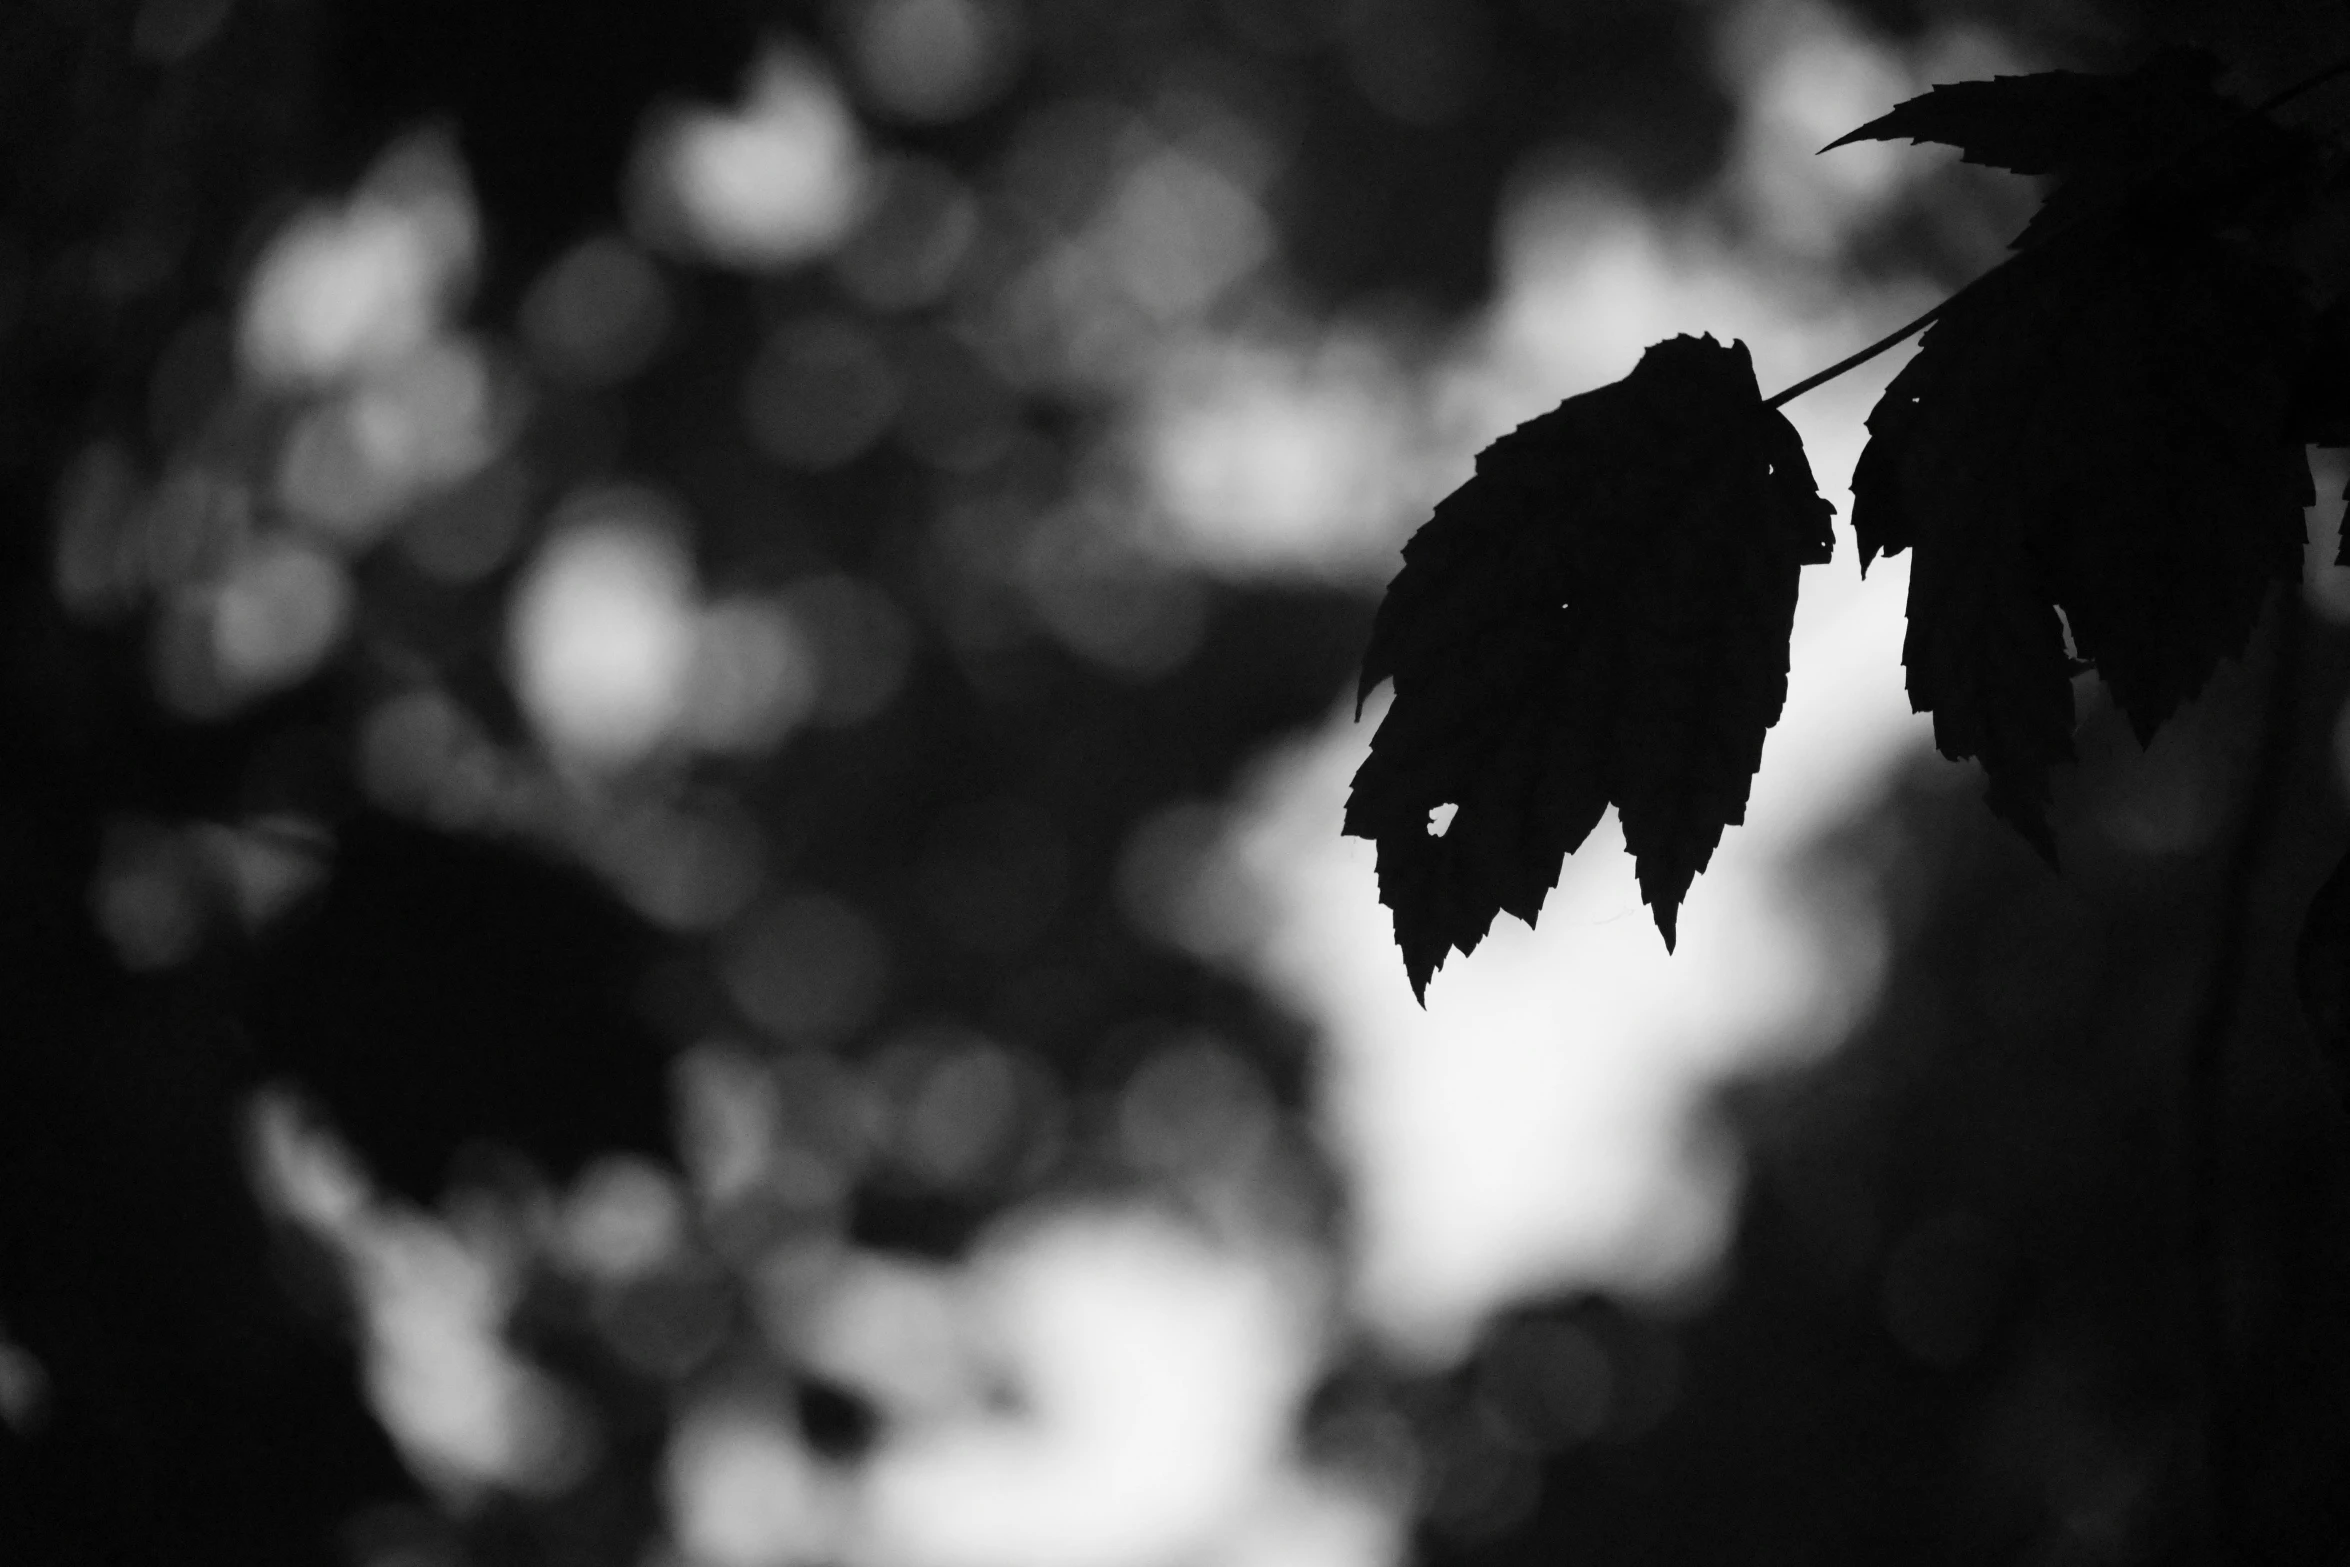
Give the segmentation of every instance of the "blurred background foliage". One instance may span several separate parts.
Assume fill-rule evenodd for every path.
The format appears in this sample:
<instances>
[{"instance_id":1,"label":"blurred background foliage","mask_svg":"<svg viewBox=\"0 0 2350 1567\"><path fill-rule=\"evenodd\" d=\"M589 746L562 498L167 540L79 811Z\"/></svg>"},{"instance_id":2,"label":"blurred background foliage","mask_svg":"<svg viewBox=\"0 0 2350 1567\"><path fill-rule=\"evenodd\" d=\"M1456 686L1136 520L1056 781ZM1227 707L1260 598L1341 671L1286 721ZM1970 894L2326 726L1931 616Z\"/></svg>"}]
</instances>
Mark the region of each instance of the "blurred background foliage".
<instances>
[{"instance_id":1,"label":"blurred background foliage","mask_svg":"<svg viewBox=\"0 0 2350 1567\"><path fill-rule=\"evenodd\" d=\"M0 1560L1040 1567L1361 1567L1479 1560L2134 1563L2198 1560L2201 1420L2183 1252L2179 1060L2203 1009L2268 704L2296 715L2257 865L2224 1119L2231 1384L2261 1560L2332 1562L2349 1536L2340 1115L2288 1001L2284 952L2342 836L2336 724L2350 596L2322 580L2144 757L2088 690L2058 881L1988 820L1971 777L1931 760L1899 691L1900 562L1808 582L1789 715L1669 966L1597 842L1532 933L1503 932L1413 1009L1339 799L1364 742L1345 697L1394 550L1490 438L1682 329L1745 337L1772 388L1834 358L1997 258L2030 194L1924 151L1814 148L1932 81L2054 66L2119 67L2159 40L2208 42L2259 92L2344 47L2338 7L1900 0L696 0L18 0L0 11L0 669ZM1840 496L1883 365L1795 405L1824 482ZM2311 547L2332 559L2338 471Z\"/></svg>"}]
</instances>

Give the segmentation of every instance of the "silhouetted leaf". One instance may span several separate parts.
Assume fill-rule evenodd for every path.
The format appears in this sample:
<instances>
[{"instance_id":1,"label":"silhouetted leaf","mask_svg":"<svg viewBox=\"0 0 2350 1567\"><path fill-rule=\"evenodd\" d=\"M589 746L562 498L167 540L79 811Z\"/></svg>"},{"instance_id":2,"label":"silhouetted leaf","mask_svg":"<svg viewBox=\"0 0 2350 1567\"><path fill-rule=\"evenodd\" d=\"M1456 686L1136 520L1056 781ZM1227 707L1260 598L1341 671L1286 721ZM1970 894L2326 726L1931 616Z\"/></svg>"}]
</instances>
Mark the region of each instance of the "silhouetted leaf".
<instances>
[{"instance_id":1,"label":"silhouetted leaf","mask_svg":"<svg viewBox=\"0 0 2350 1567\"><path fill-rule=\"evenodd\" d=\"M1820 498L1793 427L1761 404L1746 346L1684 336L1650 347L1626 379L1574 398L1503 437L1478 457L1475 477L1445 499L1411 541L1374 624L1361 691L1392 675L1395 699L1354 782L1345 831L1377 841L1380 881L1416 996L1449 950L1473 951L1499 911L1533 922L1562 863L1614 803L1647 901L1670 949L1679 902L1728 825L1740 822L1765 736L1783 706L1799 566L1829 558L1831 506ZM1458 808L1442 835L1431 833L1430 814L1445 804Z\"/></svg>"},{"instance_id":2,"label":"silhouetted leaf","mask_svg":"<svg viewBox=\"0 0 2350 1567\"><path fill-rule=\"evenodd\" d=\"M2144 741L2244 643L2272 581L2298 580L2309 473L2289 417L2307 322L2291 277L2223 241L2117 225L2024 253L1952 300L1869 417L1871 439L1855 472L1855 527L1864 569L1873 556L1915 548L1905 658L1913 706L1934 713L1936 742L1947 756L1982 758L1994 808L2053 860L2046 815L2049 767L2071 756L2072 713L2064 625Z\"/></svg>"},{"instance_id":3,"label":"silhouetted leaf","mask_svg":"<svg viewBox=\"0 0 2350 1567\"><path fill-rule=\"evenodd\" d=\"M2219 61L2199 49L2165 49L2125 75L2056 71L1938 85L1829 144L1825 151L1859 141L1901 139L1955 146L1964 161L2030 175L2069 174L2091 167L2115 167L2158 160L2227 125L2240 111L2212 89Z\"/></svg>"},{"instance_id":4,"label":"silhouetted leaf","mask_svg":"<svg viewBox=\"0 0 2350 1567\"><path fill-rule=\"evenodd\" d=\"M2057 71L1937 86L1828 145L1823 151L1858 141L1908 139L1957 146L1964 161L2058 180L2013 246L2020 250L2097 213L2133 203L2163 209L2178 219L2213 205L2236 208L2258 200L2278 175L2296 168L2307 156L2309 141L2219 94L2213 87L2219 61L2201 50L2176 48L2159 51L2131 73L2113 75Z\"/></svg>"}]
</instances>

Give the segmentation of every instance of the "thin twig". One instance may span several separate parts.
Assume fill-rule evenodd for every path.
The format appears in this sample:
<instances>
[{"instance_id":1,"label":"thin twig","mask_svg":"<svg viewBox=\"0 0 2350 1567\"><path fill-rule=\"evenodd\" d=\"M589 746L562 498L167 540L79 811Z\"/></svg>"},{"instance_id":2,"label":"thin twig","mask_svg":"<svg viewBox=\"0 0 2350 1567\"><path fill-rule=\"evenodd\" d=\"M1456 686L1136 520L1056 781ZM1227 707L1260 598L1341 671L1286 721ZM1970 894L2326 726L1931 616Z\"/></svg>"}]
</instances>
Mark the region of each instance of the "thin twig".
<instances>
[{"instance_id":1,"label":"thin twig","mask_svg":"<svg viewBox=\"0 0 2350 1567\"><path fill-rule=\"evenodd\" d=\"M1763 406L1774 409L1812 389L1868 361L1930 325L1958 295L1954 293L1893 332L1842 360L1769 398Z\"/></svg>"},{"instance_id":2,"label":"thin twig","mask_svg":"<svg viewBox=\"0 0 2350 1567\"><path fill-rule=\"evenodd\" d=\"M2255 107L2254 114L2265 114L2337 78L2350 73L2350 57L2346 57L2275 93Z\"/></svg>"}]
</instances>

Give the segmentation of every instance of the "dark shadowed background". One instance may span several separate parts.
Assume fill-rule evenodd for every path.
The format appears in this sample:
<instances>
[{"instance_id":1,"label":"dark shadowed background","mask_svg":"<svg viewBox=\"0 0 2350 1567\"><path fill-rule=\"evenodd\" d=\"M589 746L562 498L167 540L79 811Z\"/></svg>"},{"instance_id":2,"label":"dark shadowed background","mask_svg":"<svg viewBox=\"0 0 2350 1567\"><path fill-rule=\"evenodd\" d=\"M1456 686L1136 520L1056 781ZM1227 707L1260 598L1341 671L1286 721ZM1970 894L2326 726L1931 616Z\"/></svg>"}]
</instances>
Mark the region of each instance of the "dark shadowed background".
<instances>
[{"instance_id":1,"label":"dark shadowed background","mask_svg":"<svg viewBox=\"0 0 2350 1567\"><path fill-rule=\"evenodd\" d=\"M1343 794L1373 722L1350 702L1368 619L1405 538L1490 439L1683 330L1746 339L1768 392L1843 355L1997 260L2033 192L1929 148L1816 148L1936 80L2132 63L2157 41L2209 43L2255 96L2350 47L2339 7L1650 0L8 0L0 29L0 1562L696 1567L1398 1567L1405 1562L2190 1562L2201 1552L2205 1426L2185 1238L2180 1065L2233 922L2251 959L2225 992L2226 1427L2259 1560L2334 1562L2350 1540L2350 1184L2338 1107L2286 982L2300 911L2339 853L2350 589L2317 579L2147 754L2084 684L2080 769L2059 788L2060 879L1981 809L1977 777L1933 758L1900 689L1903 560L1808 574L1787 717L1667 960L1604 826L1531 932L1505 929L1413 1006ZM1790 406L1837 501L1893 356ZM2321 472L2311 557L2332 559L2343 472Z\"/></svg>"}]
</instances>

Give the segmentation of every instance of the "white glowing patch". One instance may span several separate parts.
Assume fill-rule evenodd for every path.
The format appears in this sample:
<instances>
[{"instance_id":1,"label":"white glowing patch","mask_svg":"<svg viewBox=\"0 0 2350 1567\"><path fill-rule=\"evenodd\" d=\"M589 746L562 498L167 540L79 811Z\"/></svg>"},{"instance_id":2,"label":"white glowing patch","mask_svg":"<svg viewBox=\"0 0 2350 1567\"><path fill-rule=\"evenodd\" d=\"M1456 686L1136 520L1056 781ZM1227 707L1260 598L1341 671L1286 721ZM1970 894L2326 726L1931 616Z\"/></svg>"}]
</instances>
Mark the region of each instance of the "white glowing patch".
<instances>
[{"instance_id":1,"label":"white glowing patch","mask_svg":"<svg viewBox=\"0 0 2350 1567\"><path fill-rule=\"evenodd\" d=\"M965 1418L982 1400L985 1383L962 1270L876 1253L856 1253L828 1270L821 1290L779 1319L795 1356L871 1399L887 1419L906 1429Z\"/></svg>"},{"instance_id":2,"label":"white glowing patch","mask_svg":"<svg viewBox=\"0 0 2350 1567\"><path fill-rule=\"evenodd\" d=\"M1737 1156L1693 1114L1725 1071L1832 1046L1874 992L1877 916L1801 879L1788 858L1805 837L1850 809L1924 735L1901 690L1899 655L1906 560L1881 564L1863 586L1847 554L1804 581L1788 710L1769 740L1744 827L1732 828L1683 908L1679 953L1668 957L1640 898L1611 816L1571 861L1535 932L1505 917L1471 959L1453 958L1415 1006L1376 889L1373 846L1333 831L1385 697L1355 724L1349 702L1320 735L1274 758L1244 798L1215 874L1163 884L1191 909L1163 911L1159 926L1251 973L1320 1025L1328 1054L1320 1114L1353 1183L1357 1311L1398 1349L1437 1363L1461 1353L1485 1316L1512 1300L1566 1286L1670 1292L1716 1266L1736 1198ZM1747 340L1767 393L1868 340L1916 307L1904 294L1851 293L1822 315L1697 222L1662 223L1607 188L1574 178L1528 182L1501 222L1501 296L1425 392L1429 425L1459 452L1423 481L1431 498L1467 477L1475 448L1569 394L1622 377L1648 343L1687 330ZM1896 366L1886 361L1791 406L1825 493L1841 503L1870 400Z\"/></svg>"},{"instance_id":3,"label":"white glowing patch","mask_svg":"<svg viewBox=\"0 0 2350 1567\"><path fill-rule=\"evenodd\" d=\"M1852 799L1915 734L1898 686L1899 587L1890 581L1797 647L1798 689L1807 695L1773 736L1763 773L1801 781L1758 791L1748 827L1731 831L1682 911L1679 952L1668 956L1641 901L1611 815L1576 854L1534 931L1505 917L1471 959L1452 958L1430 986L1426 1011L1414 1004L1376 887L1372 846L1331 832L1383 701L1355 725L1351 712L1266 769L1230 843L1225 871L1252 892L1218 898L1215 936L1204 919L1189 927L1322 1024L1329 1056L1321 1113L1350 1175L1359 1226L1356 1308L1400 1349L1438 1363L1461 1352L1485 1315L1512 1300L1562 1286L1667 1291L1700 1277L1717 1259L1736 1192L1734 1157L1690 1118L1701 1095L1728 1067L1833 1044L1874 991L1874 926L1869 916L1801 886L1779 862L1791 839Z\"/></svg>"},{"instance_id":4,"label":"white glowing patch","mask_svg":"<svg viewBox=\"0 0 2350 1567\"><path fill-rule=\"evenodd\" d=\"M1716 1263L1736 1194L1736 1156L1691 1119L1702 1094L1732 1065L1832 1043L1874 985L1873 916L1796 882L1784 853L1860 795L1920 734L1899 687L1901 562L1857 583L1848 560L1806 577L1789 711L1771 740L1745 828L1733 829L1684 909L1680 954L1665 955L1609 820L1572 862L1536 933L1505 918L1477 954L1440 972L1423 1013L1411 1000L1365 844L1332 831L1379 708L1354 725L1350 713L1270 766L1243 804L1217 879L1163 878L1162 892L1193 905L1156 921L1252 973L1321 1024L1330 1061L1320 1113L1355 1184L1357 1310L1397 1347L1437 1362L1459 1353L1487 1314L1513 1299L1566 1285L1669 1291ZM1501 222L1502 295L1429 385L1409 389L1432 436L1420 451L1401 450L1398 416L1334 375L1316 406L1328 425L1278 417L1284 378L1227 374L1221 394L1166 399L1144 437L1158 494L1194 557L1228 570L1255 548L1255 570L1329 571L1392 549L1494 436L1571 394L1621 377L1650 341L1697 329L1748 340L1767 391L1831 359L1913 308L1909 299L1854 295L1824 315L1806 309L1699 223L1668 227L1601 185L1531 180ZM1856 457L1862 416L1890 366L1809 396L1792 410L1830 494ZM1334 525L1283 532L1274 519L1328 514L1368 464L1346 457L1384 442L1420 505L1385 513L1385 541ZM1220 511L1283 541L1235 546L1199 522ZM1320 462L1289 464L1289 451L1320 446Z\"/></svg>"},{"instance_id":5,"label":"white glowing patch","mask_svg":"<svg viewBox=\"0 0 2350 1567\"><path fill-rule=\"evenodd\" d=\"M742 107L732 110L690 109L653 128L635 173L634 200L639 223L652 238L731 267L769 270L825 255L842 239L858 217L866 183L863 151L854 120L829 76L805 55L775 50L756 66Z\"/></svg>"},{"instance_id":6,"label":"white glowing patch","mask_svg":"<svg viewBox=\"0 0 2350 1567\"><path fill-rule=\"evenodd\" d=\"M442 136L418 136L389 151L347 204L307 208L270 242L254 271L243 304L239 339L248 370L264 385L313 385L346 377L412 353L434 335L475 264L479 241L473 202L452 149Z\"/></svg>"},{"instance_id":7,"label":"white glowing patch","mask_svg":"<svg viewBox=\"0 0 2350 1567\"><path fill-rule=\"evenodd\" d=\"M347 1234L362 1222L375 1196L371 1179L348 1145L289 1092L271 1087L256 1094L248 1110L246 1131L253 1179L264 1201L306 1227L329 1236Z\"/></svg>"},{"instance_id":8,"label":"white glowing patch","mask_svg":"<svg viewBox=\"0 0 2350 1567\"><path fill-rule=\"evenodd\" d=\"M664 740L684 707L697 646L697 609L690 563L656 506L622 491L571 508L578 519L557 529L543 546L514 597L509 647L518 693L542 735L556 751L593 764L617 767L638 760Z\"/></svg>"},{"instance_id":9,"label":"white glowing patch","mask_svg":"<svg viewBox=\"0 0 2350 1567\"><path fill-rule=\"evenodd\" d=\"M842 1521L840 1487L793 1430L771 1411L715 1403L686 1413L673 1429L666 1470L666 1488L674 1535L691 1560L712 1567L786 1567L835 1559Z\"/></svg>"},{"instance_id":10,"label":"white glowing patch","mask_svg":"<svg viewBox=\"0 0 2350 1567\"><path fill-rule=\"evenodd\" d=\"M1851 289L1831 301L1799 296L1794 279L1760 269L1701 213L1659 218L1607 184L1570 171L1546 177L1531 169L1499 222L1500 291L1484 320L1472 325L1430 375L1409 377L1372 327L1336 328L1320 344L1241 339L1161 345L1126 429L1157 525L1146 537L1160 551L1220 574L1381 582L1395 570L1397 548L1445 493L1471 475L1475 451L1565 397L1622 377L1649 343L1686 331L1747 340L1768 393L1874 336L1887 315L1915 313L1910 299ZM1808 11L1739 45L1758 75L1745 122L1758 161L1738 167L1731 200L1783 206L1770 183L1818 118L1908 82L1898 59L1825 22L1797 27ZM1149 255L1137 299L1152 300L1151 268L1183 268L1184 246L1151 241L1165 195L1114 204L1102 255ZM1889 196L1904 169L1861 161L1835 173L1812 169L1846 155L1805 162L1807 187L1848 219ZM1085 271L1062 258L1064 310L1083 304ZM1212 237L1214 221L1185 220Z\"/></svg>"},{"instance_id":11,"label":"white glowing patch","mask_svg":"<svg viewBox=\"0 0 2350 1567\"><path fill-rule=\"evenodd\" d=\"M1191 943L1247 967L1322 1024L1331 1058L1322 1113L1354 1181L1361 1261L1357 1307L1396 1344L1436 1361L1458 1352L1486 1314L1513 1299L1564 1285L1667 1290L1701 1275L1716 1260L1735 1193L1734 1157L1689 1119L1702 1092L1731 1066L1832 1045L1874 991L1875 916L1801 882L1784 857L1810 833L1828 825L1924 736L1901 691L1898 656L1906 575L1899 560L1881 565L1864 586L1845 569L1809 574L1798 618L1789 708L1769 740L1744 827L1731 830L1683 909L1679 953L1667 956L1639 897L1611 815L1570 862L1535 931L1505 917L1471 959L1452 958L1431 985L1425 1012L1412 1002L1373 875L1373 846L1330 831L1386 699L1380 696L1358 725L1348 705L1321 735L1273 761L1248 795L1216 880L1192 886L1193 912L1174 921ZM1848 467L1858 441L1806 430L1827 475ZM1851 413L1830 404L1823 427Z\"/></svg>"},{"instance_id":12,"label":"white glowing patch","mask_svg":"<svg viewBox=\"0 0 2350 1567\"><path fill-rule=\"evenodd\" d=\"M1190 1559L1229 1536L1282 1468L1294 1407L1321 1353L1312 1295L1306 1281L1270 1257L1223 1249L1147 1212L1098 1211L1037 1220L995 1241L974 1264L979 1322L1022 1413L970 1415L914 1428L884 1443L867 1470L861 1559L891 1567L1144 1567Z\"/></svg>"},{"instance_id":13,"label":"white glowing patch","mask_svg":"<svg viewBox=\"0 0 2350 1567\"><path fill-rule=\"evenodd\" d=\"M559 1488L576 1478L592 1438L585 1415L554 1381L513 1354L502 1333L515 1288L515 1257L492 1236L463 1234L432 1216L381 1199L348 1146L288 1094L272 1089L254 1096L247 1119L254 1182L263 1200L331 1247L343 1265L363 1328L365 1380L371 1404L411 1471L447 1503L462 1509L492 1487L534 1492Z\"/></svg>"},{"instance_id":14,"label":"white glowing patch","mask_svg":"<svg viewBox=\"0 0 2350 1567\"><path fill-rule=\"evenodd\" d=\"M1228 1538L1198 1558L1204 1567L1400 1567L1407 1557L1404 1521L1398 1514L1399 1498L1372 1496L1361 1489L1324 1478L1295 1474L1283 1477L1263 1495Z\"/></svg>"},{"instance_id":15,"label":"white glowing patch","mask_svg":"<svg viewBox=\"0 0 2350 1567\"><path fill-rule=\"evenodd\" d=\"M1700 225L1660 222L1618 189L1572 174L1532 183L1501 218L1498 244L1502 286L1482 330L1465 341L1460 361L1439 389L1435 413L1441 427L1457 432L1461 450L1450 478L1454 484L1469 477L1471 454L1498 434L1556 405L1564 397L1614 381L1629 372L1647 345L1682 332L1747 341L1766 393L1848 350L1869 315L1848 305L1831 316L1808 315L1743 266L1726 242Z\"/></svg>"},{"instance_id":16,"label":"white glowing patch","mask_svg":"<svg viewBox=\"0 0 2350 1567\"><path fill-rule=\"evenodd\" d=\"M1801 255L1828 258L1854 227L1896 193L1908 170L1924 167L1904 143L1862 142L1819 155L1829 143L1925 88L1890 43L1869 38L1831 7L1800 4L1742 9L1725 28L1720 52L1742 100L1731 173L1742 204L1779 244Z\"/></svg>"},{"instance_id":17,"label":"white glowing patch","mask_svg":"<svg viewBox=\"0 0 2350 1567\"><path fill-rule=\"evenodd\" d=\"M1269 343L1200 344L1174 356L1137 409L1133 435L1162 528L1154 547L1227 575L1383 579L1393 570L1393 547L1409 513L1424 509L1421 423L1413 390L1375 340L1342 335L1301 351Z\"/></svg>"},{"instance_id":18,"label":"white glowing patch","mask_svg":"<svg viewBox=\"0 0 2350 1567\"><path fill-rule=\"evenodd\" d=\"M368 1330L367 1384L375 1409L413 1471L444 1494L463 1499L487 1484L528 1491L557 1488L575 1473L581 1453L567 1401L553 1382L515 1357L501 1336L514 1285L497 1259L486 1257L440 1223L420 1215L385 1215L354 1237L350 1259Z\"/></svg>"}]
</instances>

